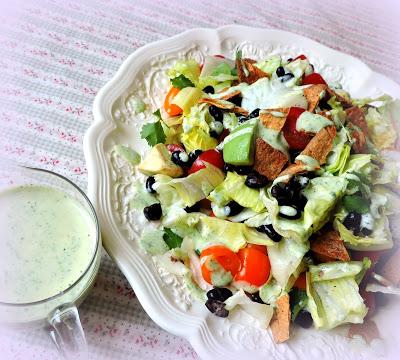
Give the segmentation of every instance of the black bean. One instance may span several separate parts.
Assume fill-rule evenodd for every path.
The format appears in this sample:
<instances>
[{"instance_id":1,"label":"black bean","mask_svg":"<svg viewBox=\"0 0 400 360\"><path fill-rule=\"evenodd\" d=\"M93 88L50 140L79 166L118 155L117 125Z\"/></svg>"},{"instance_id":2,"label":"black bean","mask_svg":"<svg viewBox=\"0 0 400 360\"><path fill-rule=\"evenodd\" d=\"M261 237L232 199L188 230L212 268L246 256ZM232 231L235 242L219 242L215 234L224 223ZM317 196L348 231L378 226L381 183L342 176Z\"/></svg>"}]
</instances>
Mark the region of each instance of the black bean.
<instances>
[{"instance_id":1,"label":"black bean","mask_svg":"<svg viewBox=\"0 0 400 360\"><path fill-rule=\"evenodd\" d=\"M360 231L361 218L361 214L360 214L356 212L350 212L345 218L343 222L343 224L347 229L352 230L356 234L358 234Z\"/></svg>"},{"instance_id":2,"label":"black bean","mask_svg":"<svg viewBox=\"0 0 400 360\"><path fill-rule=\"evenodd\" d=\"M265 187L268 183L268 179L263 175L260 174L256 172L253 172L246 176L245 185L250 188L254 188L257 189Z\"/></svg>"},{"instance_id":3,"label":"black bean","mask_svg":"<svg viewBox=\"0 0 400 360\"><path fill-rule=\"evenodd\" d=\"M219 138L219 134L214 130L211 130L209 134L210 136L217 139Z\"/></svg>"},{"instance_id":4,"label":"black bean","mask_svg":"<svg viewBox=\"0 0 400 360\"><path fill-rule=\"evenodd\" d=\"M156 204L153 204L144 208L143 210L144 216L145 216L147 220L151 221L160 219L162 215L162 209L160 204L158 203L154 203Z\"/></svg>"},{"instance_id":5,"label":"black bean","mask_svg":"<svg viewBox=\"0 0 400 360\"><path fill-rule=\"evenodd\" d=\"M223 288L215 287L207 292L207 298L213 300L217 300L223 302L233 295L232 291L231 290L227 288Z\"/></svg>"},{"instance_id":6,"label":"black bean","mask_svg":"<svg viewBox=\"0 0 400 360\"><path fill-rule=\"evenodd\" d=\"M235 105L240 107L242 102L242 96L239 94L229 99L229 101L235 104Z\"/></svg>"},{"instance_id":7,"label":"black bean","mask_svg":"<svg viewBox=\"0 0 400 360\"><path fill-rule=\"evenodd\" d=\"M284 75L281 78L281 82L285 82L295 77L294 76L292 73L288 73Z\"/></svg>"},{"instance_id":8,"label":"black bean","mask_svg":"<svg viewBox=\"0 0 400 360\"><path fill-rule=\"evenodd\" d=\"M281 77L285 75L285 71L283 67L281 66L280 66L276 69L276 73L278 77Z\"/></svg>"},{"instance_id":9,"label":"black bean","mask_svg":"<svg viewBox=\"0 0 400 360\"><path fill-rule=\"evenodd\" d=\"M254 302L260 303L261 304L265 304L261 298L259 294L259 292L255 292L257 293L246 293L247 296Z\"/></svg>"},{"instance_id":10,"label":"black bean","mask_svg":"<svg viewBox=\"0 0 400 360\"><path fill-rule=\"evenodd\" d=\"M272 223L267 225L262 225L256 228L256 230L262 233L265 233L269 238L275 242L279 242L282 238L282 236L274 230Z\"/></svg>"},{"instance_id":11,"label":"black bean","mask_svg":"<svg viewBox=\"0 0 400 360\"><path fill-rule=\"evenodd\" d=\"M238 214L243 210L243 206L234 201L230 201L226 206L228 206L230 210L228 216L234 216Z\"/></svg>"},{"instance_id":12,"label":"black bean","mask_svg":"<svg viewBox=\"0 0 400 360\"><path fill-rule=\"evenodd\" d=\"M303 151L301 150L295 150L291 149L290 151L289 149L290 158L292 161L293 163L294 161L294 159Z\"/></svg>"},{"instance_id":13,"label":"black bean","mask_svg":"<svg viewBox=\"0 0 400 360\"><path fill-rule=\"evenodd\" d=\"M218 121L222 122L223 120L223 114L221 110L217 107L213 105L212 104L209 108L209 112L212 117L213 117L215 121Z\"/></svg>"},{"instance_id":14,"label":"black bean","mask_svg":"<svg viewBox=\"0 0 400 360\"><path fill-rule=\"evenodd\" d=\"M187 156L188 158L188 155L184 152L177 150L178 151L174 151L171 155L171 159L176 165L183 166L187 165L189 161L189 157L187 160L188 161L183 161L182 158L183 156Z\"/></svg>"},{"instance_id":15,"label":"black bean","mask_svg":"<svg viewBox=\"0 0 400 360\"><path fill-rule=\"evenodd\" d=\"M150 193L154 193L156 192L153 188L154 183L155 185L155 180L154 176L151 176L147 178L145 188L146 186L146 191Z\"/></svg>"},{"instance_id":16,"label":"black bean","mask_svg":"<svg viewBox=\"0 0 400 360\"><path fill-rule=\"evenodd\" d=\"M367 228L363 228L360 230L360 234L364 236L368 236L372 234L372 230Z\"/></svg>"},{"instance_id":17,"label":"black bean","mask_svg":"<svg viewBox=\"0 0 400 360\"><path fill-rule=\"evenodd\" d=\"M223 170L225 171L223 172L231 172L235 171L235 166L227 163L225 163L224 166Z\"/></svg>"},{"instance_id":18,"label":"black bean","mask_svg":"<svg viewBox=\"0 0 400 360\"><path fill-rule=\"evenodd\" d=\"M199 212L201 207L200 208L200 204L198 201L197 203L189 207L188 206L183 209L188 213L197 212Z\"/></svg>"},{"instance_id":19,"label":"black bean","mask_svg":"<svg viewBox=\"0 0 400 360\"><path fill-rule=\"evenodd\" d=\"M293 177L291 182L295 184L296 187L297 185L300 189L304 189L308 184L310 180L307 176L299 175L297 175Z\"/></svg>"},{"instance_id":20,"label":"black bean","mask_svg":"<svg viewBox=\"0 0 400 360\"><path fill-rule=\"evenodd\" d=\"M208 299L205 304L208 310L215 315L221 317L225 318L226 317L229 315L229 311L225 309L225 305L223 302L216 300Z\"/></svg>"},{"instance_id":21,"label":"black bean","mask_svg":"<svg viewBox=\"0 0 400 360\"><path fill-rule=\"evenodd\" d=\"M213 86L209 85L210 86L206 86L203 90L203 92L210 94L214 94L215 91L214 90Z\"/></svg>"},{"instance_id":22,"label":"black bean","mask_svg":"<svg viewBox=\"0 0 400 360\"><path fill-rule=\"evenodd\" d=\"M194 162L203 151L199 149L198 149L196 150L195 150L189 153L189 164L187 165L192 165Z\"/></svg>"},{"instance_id":23,"label":"black bean","mask_svg":"<svg viewBox=\"0 0 400 360\"><path fill-rule=\"evenodd\" d=\"M246 175L250 174L253 170L254 169L250 166L237 166L235 169L236 172L240 175Z\"/></svg>"},{"instance_id":24,"label":"black bean","mask_svg":"<svg viewBox=\"0 0 400 360\"><path fill-rule=\"evenodd\" d=\"M295 220L301 218L301 211L297 209L297 207L293 205L288 206L296 210L295 214L294 215L290 215L283 213L280 210L279 212L279 216L283 218L291 220ZM289 205L284 205L287 206Z\"/></svg>"},{"instance_id":25,"label":"black bean","mask_svg":"<svg viewBox=\"0 0 400 360\"><path fill-rule=\"evenodd\" d=\"M308 200L305 196L300 193L296 198L294 204L300 210L304 210L304 209L306 205Z\"/></svg>"},{"instance_id":26,"label":"black bean","mask_svg":"<svg viewBox=\"0 0 400 360\"><path fill-rule=\"evenodd\" d=\"M260 108L257 108L251 112L249 116L250 119L254 118L259 117Z\"/></svg>"},{"instance_id":27,"label":"black bean","mask_svg":"<svg viewBox=\"0 0 400 360\"><path fill-rule=\"evenodd\" d=\"M299 312L295 320L295 324L296 323L303 328L310 328L313 324L313 320L310 313L306 311L303 310Z\"/></svg>"},{"instance_id":28,"label":"black bean","mask_svg":"<svg viewBox=\"0 0 400 360\"><path fill-rule=\"evenodd\" d=\"M251 118L244 116L240 116L239 115L238 120L239 123L243 123L249 120Z\"/></svg>"},{"instance_id":29,"label":"black bean","mask_svg":"<svg viewBox=\"0 0 400 360\"><path fill-rule=\"evenodd\" d=\"M277 199L279 205L291 205L293 202L294 193L289 184L286 184L281 183L274 185L271 189L271 195Z\"/></svg>"}]
</instances>

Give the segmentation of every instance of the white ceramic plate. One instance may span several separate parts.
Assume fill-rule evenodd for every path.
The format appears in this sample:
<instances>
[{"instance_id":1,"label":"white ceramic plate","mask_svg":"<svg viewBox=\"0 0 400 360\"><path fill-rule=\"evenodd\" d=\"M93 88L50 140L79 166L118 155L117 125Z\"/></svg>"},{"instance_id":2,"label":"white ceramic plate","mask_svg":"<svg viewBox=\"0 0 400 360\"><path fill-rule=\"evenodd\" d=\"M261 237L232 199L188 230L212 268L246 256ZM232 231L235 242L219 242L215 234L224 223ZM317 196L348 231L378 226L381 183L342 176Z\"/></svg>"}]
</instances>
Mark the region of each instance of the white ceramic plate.
<instances>
[{"instance_id":1,"label":"white ceramic plate","mask_svg":"<svg viewBox=\"0 0 400 360\"><path fill-rule=\"evenodd\" d=\"M400 99L400 87L388 78L374 72L362 62L348 55L343 54L301 36L282 31L260 29L238 26L228 26L217 29L195 29L165 40L146 45L128 57L112 80L103 87L95 99L94 108L94 122L85 136L84 147L89 177L89 196L96 208L102 229L104 246L128 279L143 307L155 322L168 331L187 338L201 357L206 359L342 359L388 358L391 352L391 345L396 344L396 320L393 315L396 304L391 304L380 312L377 320L389 349L380 342L373 343L371 347L365 346L361 340L349 342L343 335L347 329L327 332L294 328L290 342L276 346L273 342L269 331L257 327L253 324L241 325L236 320L221 319L210 314L203 304L193 301L182 283L175 277L157 270L150 256L146 255L139 246L137 240L144 224L138 214L129 210L128 204L132 189L131 184L132 177L137 176L134 170L115 156L113 149L114 144L130 145L143 155L148 145L140 138L139 132L142 125L155 110L161 106L168 84L165 72L177 59L192 57L200 61L208 54L222 54L232 58L237 48L243 50L243 56L257 59L272 54L280 54L288 58L304 53L328 82L340 82L354 97L375 96L386 92ZM138 97L148 105L148 111L136 116L132 111L132 103ZM247 315L239 314L244 322Z\"/></svg>"}]
</instances>

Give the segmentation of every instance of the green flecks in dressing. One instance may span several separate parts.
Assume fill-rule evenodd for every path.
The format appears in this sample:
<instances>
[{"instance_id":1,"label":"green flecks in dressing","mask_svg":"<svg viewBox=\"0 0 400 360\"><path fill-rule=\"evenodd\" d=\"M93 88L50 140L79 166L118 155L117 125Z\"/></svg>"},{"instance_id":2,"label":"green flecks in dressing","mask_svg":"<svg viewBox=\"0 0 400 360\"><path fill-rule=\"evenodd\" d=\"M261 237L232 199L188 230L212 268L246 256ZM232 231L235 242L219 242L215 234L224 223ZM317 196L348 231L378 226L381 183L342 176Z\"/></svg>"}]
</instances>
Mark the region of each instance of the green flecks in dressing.
<instances>
[{"instance_id":1,"label":"green flecks in dressing","mask_svg":"<svg viewBox=\"0 0 400 360\"><path fill-rule=\"evenodd\" d=\"M319 162L315 159L314 158L307 155L305 155L301 154L297 156L295 160L298 161L300 161L306 165L306 170L309 171L313 171L319 168Z\"/></svg>"},{"instance_id":2,"label":"green flecks in dressing","mask_svg":"<svg viewBox=\"0 0 400 360\"><path fill-rule=\"evenodd\" d=\"M14 303L25 303L39 301L55 295L67 289L78 280L88 267L96 249L96 229L92 217L80 203L65 193L50 187L31 185L11 188L0 193L0 226L2 233L0 240L1 251L0 256L0 301Z\"/></svg>"},{"instance_id":3,"label":"green flecks in dressing","mask_svg":"<svg viewBox=\"0 0 400 360\"><path fill-rule=\"evenodd\" d=\"M322 129L328 126L333 125L332 121L331 121L323 116L306 111L301 114L297 120L296 125L296 130L298 131L302 131L310 133L317 133Z\"/></svg>"},{"instance_id":4,"label":"green flecks in dressing","mask_svg":"<svg viewBox=\"0 0 400 360\"><path fill-rule=\"evenodd\" d=\"M225 286L231 283L233 279L233 278L230 272L225 270L218 262L212 259L210 259L207 263L206 267L210 270L211 274L211 281L214 286L220 287Z\"/></svg>"}]
</instances>

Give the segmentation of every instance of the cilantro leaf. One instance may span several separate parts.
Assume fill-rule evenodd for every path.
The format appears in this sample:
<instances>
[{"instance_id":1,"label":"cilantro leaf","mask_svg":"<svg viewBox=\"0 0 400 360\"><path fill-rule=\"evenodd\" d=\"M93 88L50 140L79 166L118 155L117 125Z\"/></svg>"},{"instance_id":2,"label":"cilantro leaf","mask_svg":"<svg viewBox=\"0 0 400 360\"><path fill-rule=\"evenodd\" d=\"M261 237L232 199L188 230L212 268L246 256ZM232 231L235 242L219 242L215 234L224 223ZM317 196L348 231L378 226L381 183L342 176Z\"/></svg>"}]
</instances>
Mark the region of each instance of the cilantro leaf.
<instances>
[{"instance_id":1,"label":"cilantro leaf","mask_svg":"<svg viewBox=\"0 0 400 360\"><path fill-rule=\"evenodd\" d=\"M158 121L154 123L150 123L143 125L141 132L141 138L146 140L150 146L154 146L159 143L164 143L166 136L160 121Z\"/></svg>"},{"instance_id":2,"label":"cilantro leaf","mask_svg":"<svg viewBox=\"0 0 400 360\"><path fill-rule=\"evenodd\" d=\"M159 119L161 119L161 114L160 109L157 109L154 113L153 111L153 115L154 115Z\"/></svg>"},{"instance_id":3,"label":"cilantro leaf","mask_svg":"<svg viewBox=\"0 0 400 360\"><path fill-rule=\"evenodd\" d=\"M163 238L166 243L169 247L171 249L180 247L182 243L183 239L183 238L176 234L170 229L168 228L164 228L164 233Z\"/></svg>"},{"instance_id":4,"label":"cilantro leaf","mask_svg":"<svg viewBox=\"0 0 400 360\"><path fill-rule=\"evenodd\" d=\"M308 297L306 291L297 288L293 288L290 293L290 300L291 316L291 320L294 321L300 312L302 310L306 307L308 299Z\"/></svg>"},{"instance_id":5,"label":"cilantro leaf","mask_svg":"<svg viewBox=\"0 0 400 360\"><path fill-rule=\"evenodd\" d=\"M181 89L187 87L194 87L194 84L187 78L183 75L182 74L170 80L173 87Z\"/></svg>"},{"instance_id":6,"label":"cilantro leaf","mask_svg":"<svg viewBox=\"0 0 400 360\"><path fill-rule=\"evenodd\" d=\"M370 207L369 201L362 197L363 196L355 195L348 195L350 196L345 196L343 199L343 204L346 209L346 210L350 212L355 211L361 214L364 214L368 212Z\"/></svg>"}]
</instances>

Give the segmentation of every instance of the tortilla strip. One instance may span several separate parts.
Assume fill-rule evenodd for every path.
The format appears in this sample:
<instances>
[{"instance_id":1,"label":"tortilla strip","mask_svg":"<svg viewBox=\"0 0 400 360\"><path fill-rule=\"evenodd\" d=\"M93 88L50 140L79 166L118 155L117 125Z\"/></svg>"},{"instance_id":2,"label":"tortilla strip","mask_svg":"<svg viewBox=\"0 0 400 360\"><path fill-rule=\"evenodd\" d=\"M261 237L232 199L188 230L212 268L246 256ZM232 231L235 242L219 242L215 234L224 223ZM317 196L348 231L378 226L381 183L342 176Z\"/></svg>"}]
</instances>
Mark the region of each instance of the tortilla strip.
<instances>
[{"instance_id":1,"label":"tortilla strip","mask_svg":"<svg viewBox=\"0 0 400 360\"><path fill-rule=\"evenodd\" d=\"M396 286L400 286L400 248L399 248L389 257L383 266L380 273L382 276L391 282Z\"/></svg>"},{"instance_id":2,"label":"tortilla strip","mask_svg":"<svg viewBox=\"0 0 400 360\"><path fill-rule=\"evenodd\" d=\"M327 89L327 85L323 84L315 84L317 85L312 85L306 88L304 88L304 96L305 96L308 103L308 111L313 112L315 112L314 111L318 105L318 104L321 99L321 93Z\"/></svg>"},{"instance_id":3,"label":"tortilla strip","mask_svg":"<svg viewBox=\"0 0 400 360\"><path fill-rule=\"evenodd\" d=\"M368 135L368 126L365 117L364 111L357 106L353 106L350 108L346 109L347 119L353 124L360 128L365 135Z\"/></svg>"},{"instance_id":4,"label":"tortilla strip","mask_svg":"<svg viewBox=\"0 0 400 360\"><path fill-rule=\"evenodd\" d=\"M307 145L305 149L302 151L301 155L309 156L317 160L321 165L326 162L326 158L328 154L331 150L333 145L333 142L336 136L336 130L335 126L327 126L319 131L311 140Z\"/></svg>"},{"instance_id":5,"label":"tortilla strip","mask_svg":"<svg viewBox=\"0 0 400 360\"><path fill-rule=\"evenodd\" d=\"M246 83L250 85L260 79L260 78L269 77L269 74L266 73L257 67L253 65L256 61L251 59L245 58L243 59L238 59L236 60L236 64L239 81L239 83L245 82ZM248 74L247 76L245 75Z\"/></svg>"},{"instance_id":6,"label":"tortilla strip","mask_svg":"<svg viewBox=\"0 0 400 360\"><path fill-rule=\"evenodd\" d=\"M280 173L285 165L288 161L287 155L278 150L274 148L262 139L258 138L256 141L255 160L254 165L254 169L259 173L265 176L270 180L274 180Z\"/></svg>"},{"instance_id":7,"label":"tortilla strip","mask_svg":"<svg viewBox=\"0 0 400 360\"><path fill-rule=\"evenodd\" d=\"M291 313L290 310L289 295L285 294L279 298L276 302L276 309L270 325L272 333L275 343L281 343L289 339L289 333Z\"/></svg>"},{"instance_id":8,"label":"tortilla strip","mask_svg":"<svg viewBox=\"0 0 400 360\"><path fill-rule=\"evenodd\" d=\"M245 109L241 107L237 106L236 105L233 109L233 111L234 113L242 115L247 117L248 115L249 117L249 112Z\"/></svg>"},{"instance_id":9,"label":"tortilla strip","mask_svg":"<svg viewBox=\"0 0 400 360\"><path fill-rule=\"evenodd\" d=\"M332 229L328 229L324 228L310 243L310 248L313 253L313 256L318 260L322 262L337 261L350 261L350 257L342 239L340 237L339 232Z\"/></svg>"},{"instance_id":10,"label":"tortilla strip","mask_svg":"<svg viewBox=\"0 0 400 360\"><path fill-rule=\"evenodd\" d=\"M220 99L224 100L228 100L236 96L241 94L241 91L240 90L236 90L232 92L221 97Z\"/></svg>"},{"instance_id":11,"label":"tortilla strip","mask_svg":"<svg viewBox=\"0 0 400 360\"><path fill-rule=\"evenodd\" d=\"M331 97L335 97L337 101L341 104L344 109L345 109L349 108L353 106L352 102L344 97L336 93L335 91L328 87L326 90L328 95Z\"/></svg>"},{"instance_id":12,"label":"tortilla strip","mask_svg":"<svg viewBox=\"0 0 400 360\"><path fill-rule=\"evenodd\" d=\"M286 176L288 175L288 179L282 182L288 182L292 176L294 176L298 174L303 174L307 172L307 165L306 165L300 161L297 163L289 165L286 169L279 174L279 177Z\"/></svg>"},{"instance_id":13,"label":"tortilla strip","mask_svg":"<svg viewBox=\"0 0 400 360\"><path fill-rule=\"evenodd\" d=\"M261 121L266 128L271 129L278 131L278 132L282 130L286 121L286 118L289 112L290 108L278 108L274 109L268 109L261 111L260 112L260 116L259 116ZM285 116L280 117L273 113L281 113Z\"/></svg>"},{"instance_id":14,"label":"tortilla strip","mask_svg":"<svg viewBox=\"0 0 400 360\"><path fill-rule=\"evenodd\" d=\"M381 336L376 324L373 320L365 320L364 323L358 324L353 324L351 325L347 335L349 338L353 338L358 335L364 338L367 343L370 344L373 340L377 339L381 339Z\"/></svg>"},{"instance_id":15,"label":"tortilla strip","mask_svg":"<svg viewBox=\"0 0 400 360\"><path fill-rule=\"evenodd\" d=\"M357 129L354 128L353 124L349 124L348 127L353 130L351 132L352 139L353 137L354 142L352 146L353 151L358 154L367 152L366 151L366 138L365 134L361 131Z\"/></svg>"},{"instance_id":16,"label":"tortilla strip","mask_svg":"<svg viewBox=\"0 0 400 360\"><path fill-rule=\"evenodd\" d=\"M199 100L198 103L206 103L210 105L213 105L221 109L228 110L234 109L235 108L235 104L225 100L217 99L205 98L203 98Z\"/></svg>"}]
</instances>

